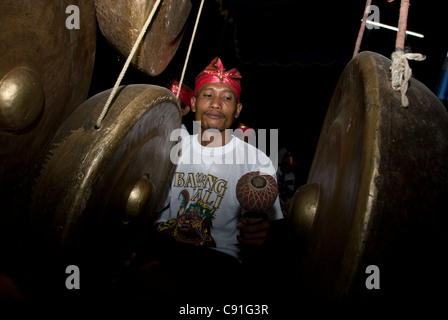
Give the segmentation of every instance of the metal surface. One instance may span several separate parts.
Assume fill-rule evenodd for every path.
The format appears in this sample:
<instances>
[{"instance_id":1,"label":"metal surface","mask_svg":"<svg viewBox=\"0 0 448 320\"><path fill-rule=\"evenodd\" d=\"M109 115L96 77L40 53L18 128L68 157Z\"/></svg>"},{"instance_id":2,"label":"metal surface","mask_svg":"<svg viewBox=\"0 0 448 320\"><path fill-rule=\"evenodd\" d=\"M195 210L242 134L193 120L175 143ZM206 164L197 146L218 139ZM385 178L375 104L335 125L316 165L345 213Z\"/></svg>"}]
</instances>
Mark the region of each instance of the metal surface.
<instances>
[{"instance_id":1,"label":"metal surface","mask_svg":"<svg viewBox=\"0 0 448 320\"><path fill-rule=\"evenodd\" d=\"M317 211L319 207L320 191L320 183L311 183L302 186L298 189L294 195L292 202L292 211L296 213L289 215L289 222L293 227L296 234L302 237L306 237L309 233L312 228L314 221L315 216Z\"/></svg>"},{"instance_id":2,"label":"metal surface","mask_svg":"<svg viewBox=\"0 0 448 320\"><path fill-rule=\"evenodd\" d=\"M39 76L34 70L24 66L20 66L8 72L0 82L0 127L3 132L19 133L24 131L39 120L39 118L43 111L45 102L45 92Z\"/></svg>"},{"instance_id":3,"label":"metal surface","mask_svg":"<svg viewBox=\"0 0 448 320\"><path fill-rule=\"evenodd\" d=\"M164 70L176 52L183 36L185 23L189 15L192 6L190 0L170 0L162 2L143 40L132 61L132 65L138 69L152 76L157 76ZM99 27L102 33L110 44L124 57L128 56L147 18L155 3L155 0L143 0L139 1L125 0L95 0L96 13Z\"/></svg>"},{"instance_id":4,"label":"metal surface","mask_svg":"<svg viewBox=\"0 0 448 320\"><path fill-rule=\"evenodd\" d=\"M324 123L306 186L299 189L289 214L289 220L305 242L297 273L303 298L356 299L409 299L433 297L438 294L436 288L447 284L445 254L448 247L447 229L448 165L448 113L434 94L415 78L411 79L408 92L409 108L402 108L399 93L393 91L390 84L389 59L371 52L363 52L357 56L346 66L335 89ZM380 273L380 290L369 290L366 286L368 265L378 266Z\"/></svg>"},{"instance_id":5,"label":"metal surface","mask_svg":"<svg viewBox=\"0 0 448 320\"><path fill-rule=\"evenodd\" d=\"M44 0L40 1L30 0L2 0L0 4L0 138L0 226L10 226L6 221L18 212L23 212L30 192L30 186L35 174L36 165L41 161L45 149L63 120L86 99L93 70L96 39L96 23L93 3L89 0ZM66 29L66 19L70 16L64 12L69 5L75 5L79 8L80 18L80 29Z\"/></svg>"},{"instance_id":6,"label":"metal surface","mask_svg":"<svg viewBox=\"0 0 448 320\"><path fill-rule=\"evenodd\" d=\"M151 85L128 85L120 88L99 130L94 128L96 120L110 94L110 90L102 92L84 102L59 129L52 142L52 146L34 186L31 218L37 234L49 234L52 242L57 243L61 251L76 245L79 238L89 231L100 236L103 229L120 230L140 224L144 221L151 221L156 210L162 201L173 167L169 154L173 144L170 140L171 130L180 127L181 117L176 98L168 89ZM112 237L119 237L120 232L115 232Z\"/></svg>"}]
</instances>

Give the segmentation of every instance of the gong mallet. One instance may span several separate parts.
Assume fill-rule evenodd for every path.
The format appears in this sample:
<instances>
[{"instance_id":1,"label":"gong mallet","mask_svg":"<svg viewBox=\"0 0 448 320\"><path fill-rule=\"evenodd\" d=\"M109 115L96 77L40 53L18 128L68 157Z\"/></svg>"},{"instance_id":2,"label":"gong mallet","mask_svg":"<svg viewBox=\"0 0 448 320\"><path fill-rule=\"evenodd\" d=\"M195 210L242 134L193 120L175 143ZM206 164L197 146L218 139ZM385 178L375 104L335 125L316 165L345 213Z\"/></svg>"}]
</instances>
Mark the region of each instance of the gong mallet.
<instances>
[{"instance_id":1,"label":"gong mallet","mask_svg":"<svg viewBox=\"0 0 448 320\"><path fill-rule=\"evenodd\" d=\"M247 212L243 213L243 217L254 218L264 218L254 224L258 224L262 223L268 219L268 210L271 209L278 195L278 186L275 180L271 175L261 173L258 171L254 171L245 174L238 180L236 188L236 195L240 204ZM263 255L258 250L262 247L257 248L252 245L250 251L245 244L241 249L242 257L246 264L252 266L250 269L254 272L260 268L256 267L263 264L260 259Z\"/></svg>"}]
</instances>

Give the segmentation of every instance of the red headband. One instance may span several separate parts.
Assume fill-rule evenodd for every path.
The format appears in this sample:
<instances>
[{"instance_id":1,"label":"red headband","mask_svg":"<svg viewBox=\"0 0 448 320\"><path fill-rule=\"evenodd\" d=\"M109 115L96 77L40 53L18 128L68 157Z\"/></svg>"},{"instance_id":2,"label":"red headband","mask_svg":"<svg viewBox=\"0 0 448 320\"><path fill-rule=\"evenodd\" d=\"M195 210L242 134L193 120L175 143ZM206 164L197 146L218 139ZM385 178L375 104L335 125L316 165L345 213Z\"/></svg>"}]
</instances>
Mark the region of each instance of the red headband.
<instances>
[{"instance_id":1,"label":"red headband","mask_svg":"<svg viewBox=\"0 0 448 320\"><path fill-rule=\"evenodd\" d=\"M183 83L182 86L179 96L179 97L183 103L187 106L191 106L191 99L194 95L194 94L193 90ZM179 88L179 82L175 80L173 80L170 85L169 88L175 95L177 95Z\"/></svg>"},{"instance_id":2,"label":"red headband","mask_svg":"<svg viewBox=\"0 0 448 320\"><path fill-rule=\"evenodd\" d=\"M207 84L212 83L221 83L229 85L237 96L239 102L241 93L241 88L240 79L242 78L239 72L236 68L226 71L220 59L217 57L212 60L212 62L196 77L195 84L195 95L201 87Z\"/></svg>"}]
</instances>

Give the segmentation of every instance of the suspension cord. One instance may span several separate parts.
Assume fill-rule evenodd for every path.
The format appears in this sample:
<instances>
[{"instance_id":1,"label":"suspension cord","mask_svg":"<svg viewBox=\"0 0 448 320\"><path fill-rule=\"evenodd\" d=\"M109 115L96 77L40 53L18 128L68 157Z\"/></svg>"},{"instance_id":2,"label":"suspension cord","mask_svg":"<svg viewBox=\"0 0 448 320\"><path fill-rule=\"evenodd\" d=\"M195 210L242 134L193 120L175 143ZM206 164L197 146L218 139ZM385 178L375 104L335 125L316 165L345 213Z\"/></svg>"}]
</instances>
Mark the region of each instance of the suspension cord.
<instances>
[{"instance_id":1,"label":"suspension cord","mask_svg":"<svg viewBox=\"0 0 448 320\"><path fill-rule=\"evenodd\" d=\"M370 8L372 0L367 0L364 12L363 18L355 46L354 52L353 54L353 58L357 55L360 49L361 44L363 36L365 29L367 19L370 12Z\"/></svg>"},{"instance_id":2,"label":"suspension cord","mask_svg":"<svg viewBox=\"0 0 448 320\"><path fill-rule=\"evenodd\" d=\"M162 0L157 0L144 25L131 51L117 80L101 113L96 123L95 128L99 129L102 121L107 113L112 101L115 96L119 86L137 50L140 45L145 34Z\"/></svg>"},{"instance_id":3,"label":"suspension cord","mask_svg":"<svg viewBox=\"0 0 448 320\"><path fill-rule=\"evenodd\" d=\"M201 14L203 6L205 0L202 0L199 8L196 20L193 31L186 58L181 76L179 83L179 88L177 94L177 98L179 98L183 82L186 69L190 55L195 36L197 28Z\"/></svg>"}]
</instances>

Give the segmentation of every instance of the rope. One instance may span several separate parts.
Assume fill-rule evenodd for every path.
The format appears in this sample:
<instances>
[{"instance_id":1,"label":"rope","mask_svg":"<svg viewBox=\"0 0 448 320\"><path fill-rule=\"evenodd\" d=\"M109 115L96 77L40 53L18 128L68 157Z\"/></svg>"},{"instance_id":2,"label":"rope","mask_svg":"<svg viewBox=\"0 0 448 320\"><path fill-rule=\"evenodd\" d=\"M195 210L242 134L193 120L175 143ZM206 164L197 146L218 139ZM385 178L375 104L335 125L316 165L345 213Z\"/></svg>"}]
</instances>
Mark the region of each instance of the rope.
<instances>
[{"instance_id":1,"label":"rope","mask_svg":"<svg viewBox=\"0 0 448 320\"><path fill-rule=\"evenodd\" d=\"M367 19L370 12L370 10L369 10L372 0L367 0L364 12L363 18L356 42L354 51L353 56L353 58L358 54L362 40L366 24Z\"/></svg>"},{"instance_id":2,"label":"rope","mask_svg":"<svg viewBox=\"0 0 448 320\"><path fill-rule=\"evenodd\" d=\"M418 53L404 53L403 50L398 49L392 53L392 63L390 67L392 78L392 88L397 91L401 91L401 98L402 106L406 108L409 106L409 101L406 95L408 87L408 83L412 75L412 70L409 66L408 60L412 60L421 61L427 58L423 55Z\"/></svg>"},{"instance_id":3,"label":"rope","mask_svg":"<svg viewBox=\"0 0 448 320\"><path fill-rule=\"evenodd\" d=\"M102 121L104 118L108 110L122 80L136 51L138 48L152 20L154 15L158 8L162 0L157 0L144 25L130 53L118 78L110 94L108 99L105 104L101 113L96 123L95 128L99 129Z\"/></svg>"},{"instance_id":4,"label":"rope","mask_svg":"<svg viewBox=\"0 0 448 320\"><path fill-rule=\"evenodd\" d=\"M193 31L192 36L187 53L187 54L183 69L179 83L179 89L177 93L177 98L179 98L183 82L186 69L191 51L195 36L197 28L201 14L204 2L204 0L202 0L199 8L196 20Z\"/></svg>"},{"instance_id":5,"label":"rope","mask_svg":"<svg viewBox=\"0 0 448 320\"><path fill-rule=\"evenodd\" d=\"M404 49L405 37L406 39L407 20L410 2L410 0L401 0L400 12L399 16L398 29L396 41L395 48L399 48Z\"/></svg>"},{"instance_id":6,"label":"rope","mask_svg":"<svg viewBox=\"0 0 448 320\"><path fill-rule=\"evenodd\" d=\"M406 35L407 19L410 2L409 0L402 0L401 3L397 37L396 39L395 50L392 54L392 63L390 67L392 80L391 80L393 89L401 92L401 99L402 107L408 108L409 104L409 101L406 95L408 87L408 83L412 75L412 70L409 66L408 60L424 61L427 57L418 53L404 53L404 46Z\"/></svg>"}]
</instances>

